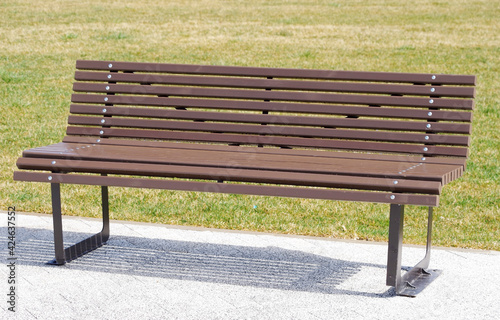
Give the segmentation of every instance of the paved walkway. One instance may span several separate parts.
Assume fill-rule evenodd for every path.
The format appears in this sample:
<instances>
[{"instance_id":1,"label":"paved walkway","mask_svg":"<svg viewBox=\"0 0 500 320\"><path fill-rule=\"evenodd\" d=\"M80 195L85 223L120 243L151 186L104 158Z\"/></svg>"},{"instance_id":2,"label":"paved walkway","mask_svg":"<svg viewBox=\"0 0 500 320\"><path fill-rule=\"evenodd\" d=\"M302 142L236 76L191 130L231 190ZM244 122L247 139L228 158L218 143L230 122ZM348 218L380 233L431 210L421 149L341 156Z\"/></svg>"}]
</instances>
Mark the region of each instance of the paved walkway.
<instances>
[{"instance_id":1,"label":"paved walkway","mask_svg":"<svg viewBox=\"0 0 500 320\"><path fill-rule=\"evenodd\" d=\"M356 241L340 241L318 238L179 227L161 225L112 221L111 228L112 237L106 246L63 266L48 266L43 263L53 258L52 224L50 215L16 213L15 282L16 313L8 311L9 285L7 212L0 212L0 258L3 262L0 271L0 319L260 319L500 319L500 252L496 252L440 248L433 251L431 267L444 270L442 274L416 298L396 297L393 290L385 286L386 244ZM64 216L65 240L68 244L100 229L99 220ZM413 265L425 255L423 247L405 247L403 253L403 266Z\"/></svg>"}]
</instances>

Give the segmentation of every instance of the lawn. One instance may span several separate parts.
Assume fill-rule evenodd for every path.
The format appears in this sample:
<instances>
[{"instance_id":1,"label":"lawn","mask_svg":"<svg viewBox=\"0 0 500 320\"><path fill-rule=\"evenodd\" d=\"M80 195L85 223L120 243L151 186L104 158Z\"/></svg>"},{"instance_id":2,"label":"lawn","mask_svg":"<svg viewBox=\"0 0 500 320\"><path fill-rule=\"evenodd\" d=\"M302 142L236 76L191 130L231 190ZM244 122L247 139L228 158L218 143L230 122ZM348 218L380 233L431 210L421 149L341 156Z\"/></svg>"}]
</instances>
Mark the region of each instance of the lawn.
<instances>
[{"instance_id":1,"label":"lawn","mask_svg":"<svg viewBox=\"0 0 500 320\"><path fill-rule=\"evenodd\" d=\"M312 1L259 0L249 1L178 1L129 0L104 2L87 0L73 1L12 0L0 2L0 99L1 165L0 211L14 205L17 211L51 213L49 184L12 182L16 159L24 149L59 142L63 138L68 114L75 59L99 59L158 62L375 71L475 74L478 78L471 151L465 176L444 188L439 207L435 209L434 240L435 245L500 250L500 76L500 7L497 1L434 0ZM111 188L111 218L162 223L321 236L325 237L387 241L389 205L294 199ZM63 212L68 215L99 216L98 188L83 186L63 186ZM425 208L407 207L405 243L425 243Z\"/></svg>"}]
</instances>

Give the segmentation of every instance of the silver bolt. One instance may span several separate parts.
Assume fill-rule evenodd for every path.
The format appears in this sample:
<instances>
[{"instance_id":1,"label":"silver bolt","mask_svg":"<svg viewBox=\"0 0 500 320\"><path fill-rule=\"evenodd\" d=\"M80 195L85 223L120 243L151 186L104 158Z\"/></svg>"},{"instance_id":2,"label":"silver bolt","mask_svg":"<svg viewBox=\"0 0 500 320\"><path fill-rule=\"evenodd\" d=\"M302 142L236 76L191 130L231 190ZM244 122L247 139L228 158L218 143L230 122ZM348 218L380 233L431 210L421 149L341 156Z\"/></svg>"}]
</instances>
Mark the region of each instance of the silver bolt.
<instances>
[{"instance_id":1,"label":"silver bolt","mask_svg":"<svg viewBox=\"0 0 500 320\"><path fill-rule=\"evenodd\" d=\"M434 114L432 112L428 112L428 116L432 116Z\"/></svg>"},{"instance_id":2,"label":"silver bolt","mask_svg":"<svg viewBox=\"0 0 500 320\"><path fill-rule=\"evenodd\" d=\"M425 140L429 140L429 136L425 136Z\"/></svg>"},{"instance_id":3,"label":"silver bolt","mask_svg":"<svg viewBox=\"0 0 500 320\"><path fill-rule=\"evenodd\" d=\"M102 141L99 139L96 140L97 144L98 143Z\"/></svg>"},{"instance_id":4,"label":"silver bolt","mask_svg":"<svg viewBox=\"0 0 500 320\"><path fill-rule=\"evenodd\" d=\"M430 104L433 104L434 102L433 98L432 100L431 98L429 101Z\"/></svg>"},{"instance_id":5,"label":"silver bolt","mask_svg":"<svg viewBox=\"0 0 500 320\"><path fill-rule=\"evenodd\" d=\"M421 160L424 161L427 159L424 157L422 157Z\"/></svg>"},{"instance_id":6,"label":"silver bolt","mask_svg":"<svg viewBox=\"0 0 500 320\"><path fill-rule=\"evenodd\" d=\"M110 79L112 78L112 75L108 75L107 78Z\"/></svg>"},{"instance_id":7,"label":"silver bolt","mask_svg":"<svg viewBox=\"0 0 500 320\"><path fill-rule=\"evenodd\" d=\"M395 186L396 185L398 184L398 181L395 181L393 182Z\"/></svg>"},{"instance_id":8,"label":"silver bolt","mask_svg":"<svg viewBox=\"0 0 500 320\"><path fill-rule=\"evenodd\" d=\"M106 98L105 96L104 101L108 101L109 100L107 96Z\"/></svg>"},{"instance_id":9,"label":"silver bolt","mask_svg":"<svg viewBox=\"0 0 500 320\"><path fill-rule=\"evenodd\" d=\"M50 181L53 179L52 176L49 176L48 179Z\"/></svg>"},{"instance_id":10,"label":"silver bolt","mask_svg":"<svg viewBox=\"0 0 500 320\"><path fill-rule=\"evenodd\" d=\"M435 80L436 78L435 74L434 76L433 74L432 79Z\"/></svg>"},{"instance_id":11,"label":"silver bolt","mask_svg":"<svg viewBox=\"0 0 500 320\"><path fill-rule=\"evenodd\" d=\"M107 111L107 109L105 108L101 111L104 113L108 112Z\"/></svg>"},{"instance_id":12,"label":"silver bolt","mask_svg":"<svg viewBox=\"0 0 500 320\"><path fill-rule=\"evenodd\" d=\"M107 85L105 89L108 90L111 88L108 86Z\"/></svg>"},{"instance_id":13,"label":"silver bolt","mask_svg":"<svg viewBox=\"0 0 500 320\"><path fill-rule=\"evenodd\" d=\"M110 68L112 68L113 65L111 63L107 66Z\"/></svg>"},{"instance_id":14,"label":"silver bolt","mask_svg":"<svg viewBox=\"0 0 500 320\"><path fill-rule=\"evenodd\" d=\"M431 128L431 124L427 124L426 127L426 128L430 129Z\"/></svg>"},{"instance_id":15,"label":"silver bolt","mask_svg":"<svg viewBox=\"0 0 500 320\"><path fill-rule=\"evenodd\" d=\"M102 118L101 123L105 123L105 119L103 119Z\"/></svg>"},{"instance_id":16,"label":"silver bolt","mask_svg":"<svg viewBox=\"0 0 500 320\"><path fill-rule=\"evenodd\" d=\"M426 147L424 147L423 151L427 152L428 150L428 148Z\"/></svg>"},{"instance_id":17,"label":"silver bolt","mask_svg":"<svg viewBox=\"0 0 500 320\"><path fill-rule=\"evenodd\" d=\"M56 165L56 161L52 161L53 166L55 163Z\"/></svg>"},{"instance_id":18,"label":"silver bolt","mask_svg":"<svg viewBox=\"0 0 500 320\"><path fill-rule=\"evenodd\" d=\"M395 198L395 195L391 195L390 198L392 200L396 199Z\"/></svg>"},{"instance_id":19,"label":"silver bolt","mask_svg":"<svg viewBox=\"0 0 500 320\"><path fill-rule=\"evenodd\" d=\"M104 131L101 130L99 133L102 135L103 133L104 135Z\"/></svg>"},{"instance_id":20,"label":"silver bolt","mask_svg":"<svg viewBox=\"0 0 500 320\"><path fill-rule=\"evenodd\" d=\"M431 92L435 92L435 88L431 88L430 90Z\"/></svg>"}]
</instances>

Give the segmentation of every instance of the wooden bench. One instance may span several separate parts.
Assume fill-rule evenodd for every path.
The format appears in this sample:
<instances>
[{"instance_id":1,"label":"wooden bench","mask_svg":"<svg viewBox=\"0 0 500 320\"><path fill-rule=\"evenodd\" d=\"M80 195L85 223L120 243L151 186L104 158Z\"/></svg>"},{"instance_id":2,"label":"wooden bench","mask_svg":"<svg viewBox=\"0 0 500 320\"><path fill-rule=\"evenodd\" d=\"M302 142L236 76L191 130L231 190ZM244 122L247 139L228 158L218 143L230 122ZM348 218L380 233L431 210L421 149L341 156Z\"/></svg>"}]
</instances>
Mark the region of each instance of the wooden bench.
<instances>
[{"instance_id":1,"label":"wooden bench","mask_svg":"<svg viewBox=\"0 0 500 320\"><path fill-rule=\"evenodd\" d=\"M440 272L427 272L430 255L432 208L437 206L442 186L460 177L465 168L470 138L475 76L456 75L286 69L97 61L77 61L67 134L63 142L24 151L17 163L18 168L28 170L14 172L14 180L51 183L55 245L55 264L64 264L102 245L109 238L108 187L112 186L306 198L373 202L390 204L389 246L386 284L395 287L398 294L414 296ZM60 184L99 185L102 189L103 231L77 244L64 249L61 214ZM402 277L401 262L404 205L429 206L427 252L424 259Z\"/></svg>"}]
</instances>

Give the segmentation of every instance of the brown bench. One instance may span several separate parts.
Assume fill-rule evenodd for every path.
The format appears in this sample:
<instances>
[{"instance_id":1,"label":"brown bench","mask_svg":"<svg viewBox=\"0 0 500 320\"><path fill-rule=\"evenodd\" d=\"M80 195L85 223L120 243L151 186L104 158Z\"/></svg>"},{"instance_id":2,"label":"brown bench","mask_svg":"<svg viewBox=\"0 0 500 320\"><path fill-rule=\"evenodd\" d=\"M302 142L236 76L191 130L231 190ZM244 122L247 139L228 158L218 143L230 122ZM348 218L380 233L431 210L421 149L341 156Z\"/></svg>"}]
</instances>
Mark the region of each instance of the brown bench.
<instances>
[{"instance_id":1,"label":"brown bench","mask_svg":"<svg viewBox=\"0 0 500 320\"><path fill-rule=\"evenodd\" d=\"M394 286L398 294L415 295L440 272L428 270L433 206L437 206L442 186L460 177L465 168L470 138L475 76L456 75L286 69L97 61L77 61L67 135L61 143L24 151L17 163L18 168L28 170L14 172L14 180L51 183L54 226L55 254L54 264L64 264L102 245L109 239L108 186L114 186L306 198L390 203L390 216L387 285ZM60 184L98 185L102 187L103 231L77 244L64 249L61 214ZM429 206L427 252L425 258L411 270L401 277L401 257L404 205Z\"/></svg>"}]
</instances>

